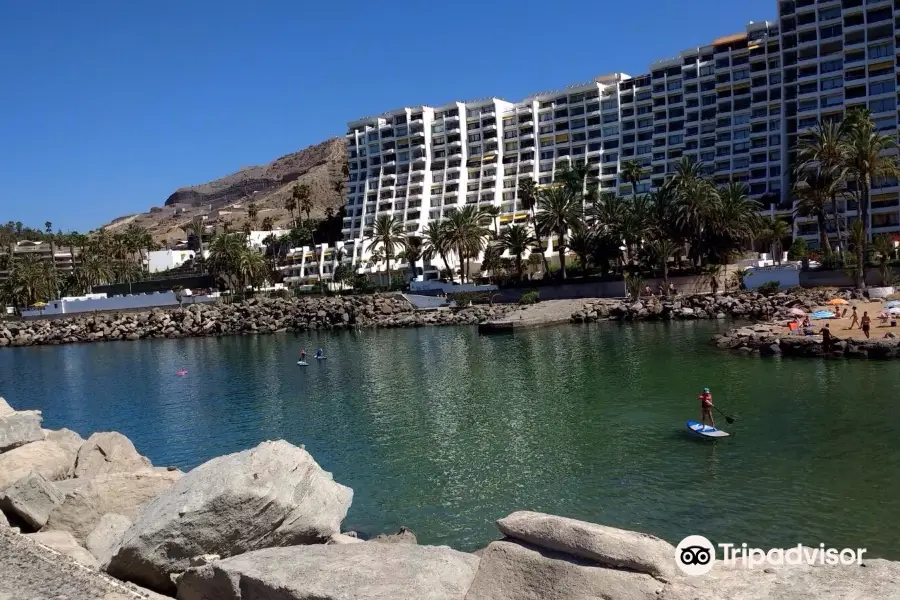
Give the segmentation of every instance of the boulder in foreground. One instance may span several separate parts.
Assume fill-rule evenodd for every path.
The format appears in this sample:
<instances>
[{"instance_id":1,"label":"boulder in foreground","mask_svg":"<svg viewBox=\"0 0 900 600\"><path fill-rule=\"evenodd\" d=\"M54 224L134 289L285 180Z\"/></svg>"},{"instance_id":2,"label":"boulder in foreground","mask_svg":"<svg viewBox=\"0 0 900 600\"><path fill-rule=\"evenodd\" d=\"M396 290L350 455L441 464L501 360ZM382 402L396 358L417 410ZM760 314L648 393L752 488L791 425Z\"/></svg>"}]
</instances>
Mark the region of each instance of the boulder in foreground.
<instances>
[{"instance_id":1,"label":"boulder in foreground","mask_svg":"<svg viewBox=\"0 0 900 600\"><path fill-rule=\"evenodd\" d=\"M479 559L473 555L456 551L446 547L418 546L406 544L386 544L361 543L273 548L251 552L188 570L178 582L178 599L183 600L244 600L270 598L281 600L463 600L476 572Z\"/></svg>"},{"instance_id":2,"label":"boulder in foreground","mask_svg":"<svg viewBox=\"0 0 900 600\"><path fill-rule=\"evenodd\" d=\"M627 569L660 577L671 577L676 575L675 548L667 542L652 535L620 529L564 517L528 511L517 511L497 521L498 528L505 535L539 547L562 552L587 559L606 566Z\"/></svg>"},{"instance_id":3,"label":"boulder in foreground","mask_svg":"<svg viewBox=\"0 0 900 600\"><path fill-rule=\"evenodd\" d=\"M107 572L117 577L165 593L175 591L169 575L187 570L191 556L215 554L226 557L264 548L324 542L340 531L340 525L351 503L352 490L333 481L331 474L323 470L307 452L284 441L269 441L249 450L212 459L183 476L175 486L160 495L147 506L124 536L121 546L111 559Z\"/></svg>"},{"instance_id":4,"label":"boulder in foreground","mask_svg":"<svg viewBox=\"0 0 900 600\"><path fill-rule=\"evenodd\" d=\"M163 492L171 488L182 475L179 471L170 472L162 469L146 469L133 473L112 473L101 475L85 481L80 485L67 492L64 499L50 514L46 524L47 529L71 532L80 543L84 543L106 513L115 513L131 519L136 518L144 506ZM73 482L81 481L76 478Z\"/></svg>"},{"instance_id":5,"label":"boulder in foreground","mask_svg":"<svg viewBox=\"0 0 900 600\"><path fill-rule=\"evenodd\" d=\"M100 432L92 434L81 446L78 452L73 476L80 478L89 478L101 474L138 471L152 466L149 460L138 453L133 444L127 437L117 432Z\"/></svg>"},{"instance_id":6,"label":"boulder in foreground","mask_svg":"<svg viewBox=\"0 0 900 600\"><path fill-rule=\"evenodd\" d=\"M36 530L44 526L52 510L63 501L64 495L50 482L38 473L31 472L0 494L0 509L17 516Z\"/></svg>"},{"instance_id":7,"label":"boulder in foreground","mask_svg":"<svg viewBox=\"0 0 900 600\"><path fill-rule=\"evenodd\" d=\"M49 531L25 535L29 538L62 554L71 557L81 564L97 569L99 565L96 559L85 548L81 547L72 535L67 532Z\"/></svg>"},{"instance_id":8,"label":"boulder in foreground","mask_svg":"<svg viewBox=\"0 0 900 600\"><path fill-rule=\"evenodd\" d=\"M52 481L65 478L74 465L74 454L67 451L54 441L42 440L27 444L4 453L0 454L0 490L4 490L33 471Z\"/></svg>"},{"instance_id":9,"label":"boulder in foreground","mask_svg":"<svg viewBox=\"0 0 900 600\"><path fill-rule=\"evenodd\" d=\"M510 541L499 541L491 543L483 553L477 574L464 600L658 600L665 584L645 574L606 568L581 558Z\"/></svg>"},{"instance_id":10,"label":"boulder in foreground","mask_svg":"<svg viewBox=\"0 0 900 600\"><path fill-rule=\"evenodd\" d=\"M44 439L44 433L41 428L41 412L36 410L29 411L16 411L0 415L0 452L4 452L26 444Z\"/></svg>"},{"instance_id":11,"label":"boulder in foreground","mask_svg":"<svg viewBox=\"0 0 900 600\"><path fill-rule=\"evenodd\" d=\"M101 517L96 526L87 537L85 543L86 548L97 560L101 567L105 567L120 542L122 537L132 523L130 519L122 515L111 513L107 513Z\"/></svg>"}]
</instances>

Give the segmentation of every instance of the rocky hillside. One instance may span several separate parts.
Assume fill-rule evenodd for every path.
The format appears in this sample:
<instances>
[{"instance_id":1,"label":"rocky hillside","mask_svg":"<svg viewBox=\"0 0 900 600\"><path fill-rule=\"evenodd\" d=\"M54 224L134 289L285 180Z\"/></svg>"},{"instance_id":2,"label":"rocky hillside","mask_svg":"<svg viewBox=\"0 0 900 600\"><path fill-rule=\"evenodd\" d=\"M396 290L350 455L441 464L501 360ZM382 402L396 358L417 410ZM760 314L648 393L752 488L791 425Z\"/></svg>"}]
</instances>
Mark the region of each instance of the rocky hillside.
<instances>
[{"instance_id":1,"label":"rocky hillside","mask_svg":"<svg viewBox=\"0 0 900 600\"><path fill-rule=\"evenodd\" d=\"M135 223L149 230L157 242L176 241L185 238L184 226L197 216L204 216L208 224L221 228L226 225L233 230L240 229L247 220L247 204L252 201L259 208L258 219L259 225L267 217L272 217L276 227L287 226L291 216L284 208L284 203L296 183L309 185L314 205L311 217L322 217L329 206L337 210L344 202L342 195L345 178L346 152L342 139L334 138L291 154L283 156L265 165L247 167L224 177L206 183L177 189L166 199L163 206L151 208L148 212L117 218L105 226L111 233Z\"/></svg>"}]
</instances>

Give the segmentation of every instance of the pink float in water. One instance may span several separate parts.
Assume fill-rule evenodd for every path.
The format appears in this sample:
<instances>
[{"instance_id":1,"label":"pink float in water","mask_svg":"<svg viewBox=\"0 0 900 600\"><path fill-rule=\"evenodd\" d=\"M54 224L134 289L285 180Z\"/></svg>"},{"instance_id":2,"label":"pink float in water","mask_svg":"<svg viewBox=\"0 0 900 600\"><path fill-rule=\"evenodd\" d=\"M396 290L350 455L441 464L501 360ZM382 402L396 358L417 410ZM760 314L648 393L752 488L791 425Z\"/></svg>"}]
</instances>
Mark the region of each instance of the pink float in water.
<instances>
[{"instance_id":1,"label":"pink float in water","mask_svg":"<svg viewBox=\"0 0 900 600\"><path fill-rule=\"evenodd\" d=\"M182 376L186 375L188 372L188 371L184 369L180 369L182 370L177 371L177 375Z\"/></svg>"}]
</instances>

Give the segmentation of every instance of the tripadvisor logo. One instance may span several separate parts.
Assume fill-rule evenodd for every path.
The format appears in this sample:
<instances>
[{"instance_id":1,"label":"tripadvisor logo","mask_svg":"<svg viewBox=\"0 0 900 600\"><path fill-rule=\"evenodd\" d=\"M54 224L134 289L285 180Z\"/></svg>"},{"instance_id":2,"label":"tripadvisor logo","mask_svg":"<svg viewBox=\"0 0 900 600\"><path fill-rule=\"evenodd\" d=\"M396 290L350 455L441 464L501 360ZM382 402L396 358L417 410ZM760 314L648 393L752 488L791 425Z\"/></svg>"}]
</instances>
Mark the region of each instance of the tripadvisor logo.
<instances>
[{"instance_id":1,"label":"tripadvisor logo","mask_svg":"<svg viewBox=\"0 0 900 600\"><path fill-rule=\"evenodd\" d=\"M692 535L683 539L676 548L675 553L676 564L686 575L693 576L705 575L711 570L715 562L715 547L706 537L697 535Z\"/></svg>"},{"instance_id":2,"label":"tripadvisor logo","mask_svg":"<svg viewBox=\"0 0 900 600\"><path fill-rule=\"evenodd\" d=\"M787 549L777 548L766 550L750 547L746 544L718 543L721 553L721 562L729 566L739 565L745 568L751 569L770 566L777 567L788 565L862 565L866 548L827 548L823 543L815 547L806 547L800 544ZM708 574L716 561L715 547L707 538L697 535L692 535L683 539L674 550L676 563L682 572L690 576L696 576Z\"/></svg>"}]
</instances>

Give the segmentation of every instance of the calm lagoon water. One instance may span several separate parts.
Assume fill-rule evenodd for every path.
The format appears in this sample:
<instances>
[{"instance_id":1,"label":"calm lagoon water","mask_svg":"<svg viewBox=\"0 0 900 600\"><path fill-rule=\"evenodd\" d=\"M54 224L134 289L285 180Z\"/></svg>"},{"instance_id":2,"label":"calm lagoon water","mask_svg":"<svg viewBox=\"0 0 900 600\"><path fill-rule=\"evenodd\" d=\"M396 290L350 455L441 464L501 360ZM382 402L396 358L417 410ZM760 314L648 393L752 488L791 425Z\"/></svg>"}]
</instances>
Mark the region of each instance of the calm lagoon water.
<instances>
[{"instance_id":1,"label":"calm lagoon water","mask_svg":"<svg viewBox=\"0 0 900 600\"><path fill-rule=\"evenodd\" d=\"M687 534L703 534L717 542L744 542L756 546L819 545L866 547L871 555L900 559L900 373L899 363L764 359L724 354L707 343L718 324L689 323L565 326L511 336L481 337L471 328L443 328L126 342L0 350L0 393L16 407L42 409L46 428L70 427L85 436L96 430L121 430L155 463L189 469L210 458L279 437L306 447L323 467L356 492L344 527L371 534L409 525L422 542L473 550L498 536L492 521L517 509L533 509L654 533L676 543ZM728 440L712 442L690 438L683 423L699 416L696 396L701 386L710 386L717 404L738 419ZM311 353L322 345L330 359L301 367L295 364L301 346Z\"/></svg>"}]
</instances>

